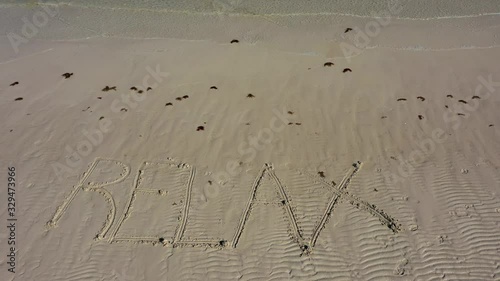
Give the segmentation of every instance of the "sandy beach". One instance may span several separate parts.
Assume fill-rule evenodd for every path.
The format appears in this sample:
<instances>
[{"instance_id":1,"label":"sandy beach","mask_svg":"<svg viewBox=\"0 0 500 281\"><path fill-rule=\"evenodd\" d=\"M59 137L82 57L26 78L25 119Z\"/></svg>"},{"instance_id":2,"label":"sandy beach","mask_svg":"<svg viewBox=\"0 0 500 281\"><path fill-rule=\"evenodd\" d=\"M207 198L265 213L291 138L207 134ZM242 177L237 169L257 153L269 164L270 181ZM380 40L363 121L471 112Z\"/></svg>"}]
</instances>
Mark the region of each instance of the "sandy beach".
<instances>
[{"instance_id":1,"label":"sandy beach","mask_svg":"<svg viewBox=\"0 0 500 281\"><path fill-rule=\"evenodd\" d=\"M500 68L500 2L491 0L335 1L135 1L0 1L0 115L2 120L0 146L1 185L0 280L14 281L258 280L500 280Z\"/></svg>"}]
</instances>

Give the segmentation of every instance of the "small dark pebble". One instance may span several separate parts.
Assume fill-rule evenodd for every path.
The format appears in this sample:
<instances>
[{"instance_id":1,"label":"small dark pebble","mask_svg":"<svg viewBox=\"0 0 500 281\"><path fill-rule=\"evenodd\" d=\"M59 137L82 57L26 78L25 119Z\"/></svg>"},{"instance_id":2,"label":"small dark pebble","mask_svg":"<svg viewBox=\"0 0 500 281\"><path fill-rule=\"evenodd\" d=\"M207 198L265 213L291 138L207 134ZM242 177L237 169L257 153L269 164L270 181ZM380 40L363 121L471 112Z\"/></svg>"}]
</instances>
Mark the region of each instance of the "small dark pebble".
<instances>
[{"instance_id":1,"label":"small dark pebble","mask_svg":"<svg viewBox=\"0 0 500 281\"><path fill-rule=\"evenodd\" d=\"M70 78L73 74L74 73L65 73L61 75L66 79Z\"/></svg>"},{"instance_id":2,"label":"small dark pebble","mask_svg":"<svg viewBox=\"0 0 500 281\"><path fill-rule=\"evenodd\" d=\"M304 252L308 252L309 248L309 246L304 244L305 245L303 245L299 248Z\"/></svg>"},{"instance_id":3,"label":"small dark pebble","mask_svg":"<svg viewBox=\"0 0 500 281\"><path fill-rule=\"evenodd\" d=\"M101 90L106 92L111 90L115 90L116 92L116 86L111 87L107 86Z\"/></svg>"}]
</instances>

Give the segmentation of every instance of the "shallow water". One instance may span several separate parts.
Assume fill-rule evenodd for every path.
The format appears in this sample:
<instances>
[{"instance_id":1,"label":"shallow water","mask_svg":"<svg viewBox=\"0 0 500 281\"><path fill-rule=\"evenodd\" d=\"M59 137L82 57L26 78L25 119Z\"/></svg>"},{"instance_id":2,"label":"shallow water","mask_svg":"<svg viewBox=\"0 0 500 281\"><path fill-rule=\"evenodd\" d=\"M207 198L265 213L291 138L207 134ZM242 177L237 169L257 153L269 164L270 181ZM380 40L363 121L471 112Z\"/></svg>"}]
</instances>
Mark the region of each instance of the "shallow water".
<instances>
[{"instance_id":1,"label":"shallow water","mask_svg":"<svg viewBox=\"0 0 500 281\"><path fill-rule=\"evenodd\" d=\"M102 1L72 0L59 1L55 0L40 1L28 0L1 0L0 4L19 5L54 4L60 4L83 8L96 7L118 9L166 11L205 13L218 13L260 15L280 15L299 16L319 14L325 15L329 14L348 15L367 17L373 16L373 13L379 13L383 11L389 11L391 5L400 5L405 6L398 15L392 15L398 18L422 19L456 17L466 17L500 13L500 2L495 0L484 0L480 1L466 0L385 0L381 1L365 0L338 0L334 1L324 0L313 0L309 1L297 0L278 1L256 0L214 0L210 1L156 0L141 1L133 0L106 0Z\"/></svg>"}]
</instances>

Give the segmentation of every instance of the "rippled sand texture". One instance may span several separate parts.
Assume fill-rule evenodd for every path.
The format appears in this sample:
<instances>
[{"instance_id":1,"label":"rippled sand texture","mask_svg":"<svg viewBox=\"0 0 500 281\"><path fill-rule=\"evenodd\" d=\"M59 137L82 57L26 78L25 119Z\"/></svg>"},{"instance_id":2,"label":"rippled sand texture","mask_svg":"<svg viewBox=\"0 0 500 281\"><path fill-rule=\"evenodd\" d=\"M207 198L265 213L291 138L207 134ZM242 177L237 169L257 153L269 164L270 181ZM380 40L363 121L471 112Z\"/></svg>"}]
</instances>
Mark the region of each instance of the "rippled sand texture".
<instances>
[{"instance_id":1,"label":"rippled sand texture","mask_svg":"<svg viewBox=\"0 0 500 281\"><path fill-rule=\"evenodd\" d=\"M194 1L24 1L0 1L0 102L2 170L11 165L17 168L18 256L15 275L1 267L0 280L84 281L91 280L500 280L500 141L499 1L402 1ZM6 207L0 207L1 220L7 219ZM0 263L6 265L7 257L1 252ZM0 189L0 197L6 198L7 189Z\"/></svg>"}]
</instances>

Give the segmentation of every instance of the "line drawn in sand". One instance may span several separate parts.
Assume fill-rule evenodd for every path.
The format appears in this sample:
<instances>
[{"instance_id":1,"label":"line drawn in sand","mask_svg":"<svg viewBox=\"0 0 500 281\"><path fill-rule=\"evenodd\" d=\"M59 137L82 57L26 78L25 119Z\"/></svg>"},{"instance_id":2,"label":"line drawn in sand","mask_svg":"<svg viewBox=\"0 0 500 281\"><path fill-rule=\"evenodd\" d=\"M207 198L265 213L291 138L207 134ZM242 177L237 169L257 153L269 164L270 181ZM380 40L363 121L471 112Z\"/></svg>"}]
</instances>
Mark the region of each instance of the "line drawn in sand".
<instances>
[{"instance_id":1,"label":"line drawn in sand","mask_svg":"<svg viewBox=\"0 0 500 281\"><path fill-rule=\"evenodd\" d=\"M285 208L292 230L292 234L294 239L299 245L304 254L309 254L315 245L320 234L324 228L333 211L334 207L339 203L342 198L348 199L349 203L360 209L364 209L376 217L385 225L395 233L399 231L400 227L396 224L395 220L374 206L355 197L346 192L347 187L354 175L358 172L361 167L361 162L358 161L352 165L352 167L341 182L338 189L333 185L328 183L322 179L302 171L298 171L305 175L312 181L317 182L333 191L333 195L321 217L321 219L314 229L312 236L308 239L304 238L301 232L287 194L283 185L276 175L272 166L268 164L264 166L255 181L247 205L235 234L230 244L234 249L237 245L241 236L246 222L250 215L251 208L256 196L257 190L265 174L269 174L274 183L278 188L283 204L280 204Z\"/></svg>"},{"instance_id":2,"label":"line drawn in sand","mask_svg":"<svg viewBox=\"0 0 500 281\"><path fill-rule=\"evenodd\" d=\"M71 204L80 190L89 191L94 191L99 193L105 197L106 201L110 206L110 211L103 227L96 237L99 240L104 238L108 232L114 221L116 213L116 205L114 200L109 191L104 188L106 186L118 183L124 180L130 174L130 168L123 163L115 160L99 158L96 158L91 164L78 183L74 188L70 194L57 209L52 219L47 224L47 228L50 229L56 227L59 221ZM106 170L106 163L116 165L122 168L122 170L118 178L109 181L97 182L92 181L91 177L98 166L105 166L100 169Z\"/></svg>"},{"instance_id":3,"label":"line drawn in sand","mask_svg":"<svg viewBox=\"0 0 500 281\"><path fill-rule=\"evenodd\" d=\"M367 212L376 217L391 230L395 233L399 231L400 227L393 218L374 206L351 195L346 190L351 180L361 168L361 162L354 163L338 186L326 182L320 177L298 170L300 174L305 175L312 183L321 185L329 190L332 194L324 211L315 225L311 237L304 237L297 220L292 203L284 185L276 174L271 164L265 164L259 172L252 185L246 206L235 229L235 233L229 241L220 237L211 238L185 239L184 235L189 218L189 212L196 173L196 168L183 163L177 164L172 161L168 162L144 162L139 168L134 181L132 190L120 220L115 222L116 210L115 200L109 191L102 187L121 182L129 175L130 169L124 164L118 161L97 158L92 164L68 197L57 210L52 220L48 222L48 227L54 227L67 210L80 190L97 192L104 196L111 207L106 222L95 239L101 240L106 238L109 243L120 242L155 244L160 244L167 247L177 247L188 246L197 247L236 248L239 242L255 203L257 193L264 177L269 177L276 187L281 201L280 206L285 210L291 229L292 239L297 242L303 254L309 254L316 244L318 238L328 221L334 209L343 198L352 205ZM114 163L123 168L119 178L110 181L98 183L91 181L95 173L100 173L100 167L104 163ZM140 209L135 206L144 207L148 205L150 209ZM155 216L152 212L161 213L159 217ZM142 222L148 224L140 228ZM147 230L148 234L138 232ZM158 208L151 210L152 205Z\"/></svg>"},{"instance_id":4,"label":"line drawn in sand","mask_svg":"<svg viewBox=\"0 0 500 281\"><path fill-rule=\"evenodd\" d=\"M160 163L144 162L139 169L137 176L134 182L134 188L129 202L126 207L124 214L118 223L108 241L111 242L135 242L156 244L161 243L166 246L170 245L174 247L180 245L189 244L189 241L183 241L182 239L186 226L188 218L193 183L196 172L196 169L186 164L175 164L171 162ZM132 210L142 193L149 193L155 196L166 194L166 198L161 200L161 205L168 206L165 210L171 212L168 212L171 219L163 220L167 222L162 229L161 233L152 235L133 235L117 236L118 232L122 229L123 224L133 217ZM165 188L170 187L170 191L163 191L160 189L150 189L141 187L144 185L150 185L154 183L145 180L149 174L153 174L157 172L165 172L171 181L166 184ZM174 201L179 198L183 203L182 208ZM179 191L183 191L185 187L185 193L184 197L179 196ZM187 182L183 182L182 176L188 176ZM151 173L147 172L152 169L148 167L158 168ZM179 180L172 180L172 178L176 178ZM152 180L157 176L152 176ZM179 216L174 215L179 212ZM176 219L180 216L180 220Z\"/></svg>"}]
</instances>

